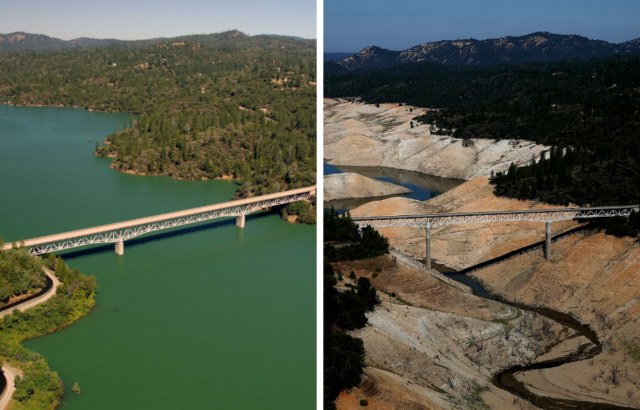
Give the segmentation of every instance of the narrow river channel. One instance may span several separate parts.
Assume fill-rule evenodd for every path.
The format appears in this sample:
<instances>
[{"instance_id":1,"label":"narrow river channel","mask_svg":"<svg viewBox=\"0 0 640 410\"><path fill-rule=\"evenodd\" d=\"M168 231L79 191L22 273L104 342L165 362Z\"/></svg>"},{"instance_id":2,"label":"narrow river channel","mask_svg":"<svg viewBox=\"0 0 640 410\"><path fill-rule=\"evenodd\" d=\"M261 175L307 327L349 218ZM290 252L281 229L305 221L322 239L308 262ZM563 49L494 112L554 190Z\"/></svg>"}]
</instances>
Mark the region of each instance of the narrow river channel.
<instances>
[{"instance_id":1,"label":"narrow river channel","mask_svg":"<svg viewBox=\"0 0 640 410\"><path fill-rule=\"evenodd\" d=\"M221 219L141 237L125 242L124 257L115 255L112 244L62 252L67 264L97 278L98 288L95 307L88 315L61 331L24 342L26 347L43 355L68 388L60 409L265 409L309 409L315 407L316 344L315 317L316 226L285 223L275 213L263 212L248 216L245 230L236 227L234 218ZM94 146L130 117L125 114L107 114L71 108L0 106L0 234L7 242L211 204L230 200L238 184L223 180L190 182L172 179L124 174L110 169L111 159L92 156ZM83 393L74 396L69 388L77 381Z\"/></svg>"},{"instance_id":2,"label":"narrow river channel","mask_svg":"<svg viewBox=\"0 0 640 410\"><path fill-rule=\"evenodd\" d=\"M576 360L588 360L601 352L601 346L595 331L584 325L570 315L547 308L541 308L524 305L508 301L501 297L493 294L480 283L465 275L443 267L438 267L445 276L471 287L475 295L483 298L499 301L504 304L512 306L522 310L534 312L557 322L576 331L576 336L584 336L593 343L596 347L587 354L581 354L575 353L571 355L542 363L520 366L514 366L494 376L492 383L497 386L531 402L542 409L555 410L569 410L573 409L594 410L633 410L633 408L583 401L564 400L540 396L532 393L519 381L515 377L516 373L533 370L554 368ZM500 258L496 258L495 262L498 262ZM473 270L472 266L467 270Z\"/></svg>"}]
</instances>

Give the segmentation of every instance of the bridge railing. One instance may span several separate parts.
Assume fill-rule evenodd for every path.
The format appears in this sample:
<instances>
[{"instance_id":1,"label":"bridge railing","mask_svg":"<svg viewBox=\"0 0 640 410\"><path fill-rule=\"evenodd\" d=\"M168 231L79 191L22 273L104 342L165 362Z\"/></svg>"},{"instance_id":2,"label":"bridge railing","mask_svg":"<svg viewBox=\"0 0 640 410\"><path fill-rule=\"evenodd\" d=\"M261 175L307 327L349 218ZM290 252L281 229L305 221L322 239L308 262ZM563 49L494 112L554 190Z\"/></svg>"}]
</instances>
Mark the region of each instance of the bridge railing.
<instances>
[{"instance_id":1,"label":"bridge railing","mask_svg":"<svg viewBox=\"0 0 640 410\"><path fill-rule=\"evenodd\" d=\"M218 204L128 221L122 222L26 240L24 246L30 248L30 252L36 255L89 245L105 243L116 243L116 253L123 254L123 241L152 232L210 220L223 217L238 217L236 224L240 227L244 227L245 215L267 208L307 199L316 193L317 186L314 186ZM4 249L10 248L12 244L5 244Z\"/></svg>"},{"instance_id":2,"label":"bridge railing","mask_svg":"<svg viewBox=\"0 0 640 410\"><path fill-rule=\"evenodd\" d=\"M622 206L613 206L578 208L545 209L535 210L501 211L495 211L468 213L431 214L423 215L372 216L364 217L351 217L353 222L361 227L370 226L374 228L391 227L414 227L426 229L426 250L425 263L429 269L431 265L431 236L430 232L431 228L455 224L529 221L544 222L546 226L545 243L545 257L548 261L551 257L551 222L575 219L586 219L621 216L628 217L631 213L640 211L640 205L624 205Z\"/></svg>"},{"instance_id":3,"label":"bridge railing","mask_svg":"<svg viewBox=\"0 0 640 410\"><path fill-rule=\"evenodd\" d=\"M628 217L634 210L638 212L640 205L630 205L626 206L616 206L581 208L544 209L538 210L504 211L495 211L467 213L415 215L352 217L351 219L357 224L361 226L369 225L375 228L380 227L406 226L423 228L436 227L454 224L522 221L553 222L563 220L597 218L619 216Z\"/></svg>"}]
</instances>

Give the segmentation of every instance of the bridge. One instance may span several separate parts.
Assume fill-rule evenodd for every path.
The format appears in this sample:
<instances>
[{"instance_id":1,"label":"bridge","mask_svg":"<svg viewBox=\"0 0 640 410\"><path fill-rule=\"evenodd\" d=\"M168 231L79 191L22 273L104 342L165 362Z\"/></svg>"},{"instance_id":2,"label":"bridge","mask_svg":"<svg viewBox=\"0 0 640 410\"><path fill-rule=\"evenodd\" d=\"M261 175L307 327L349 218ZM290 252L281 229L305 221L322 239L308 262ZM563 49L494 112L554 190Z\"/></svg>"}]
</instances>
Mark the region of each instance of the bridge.
<instances>
[{"instance_id":1,"label":"bridge","mask_svg":"<svg viewBox=\"0 0 640 410\"><path fill-rule=\"evenodd\" d=\"M546 260L551 259L551 223L555 221L611 217L618 216L627 217L634 211L639 212L640 205L629 205L627 206L614 206L579 208L548 209L512 211L495 211L487 212L420 215L381 216L361 217L354 217L350 218L360 227L369 226L374 228L387 227L411 227L424 228L426 232L426 252L425 263L427 267L431 269L431 228L455 224L474 223L505 222L532 221L545 223L546 229L544 252Z\"/></svg>"},{"instance_id":2,"label":"bridge","mask_svg":"<svg viewBox=\"0 0 640 410\"><path fill-rule=\"evenodd\" d=\"M32 254L37 255L84 246L103 243L115 243L115 251L119 256L124 254L124 241L148 233L223 217L237 217L236 224L239 228L244 228L246 215L263 209L307 199L316 194L317 186L313 186L212 205L111 224L25 240L24 245ZM3 249L10 249L13 244L5 244Z\"/></svg>"}]
</instances>

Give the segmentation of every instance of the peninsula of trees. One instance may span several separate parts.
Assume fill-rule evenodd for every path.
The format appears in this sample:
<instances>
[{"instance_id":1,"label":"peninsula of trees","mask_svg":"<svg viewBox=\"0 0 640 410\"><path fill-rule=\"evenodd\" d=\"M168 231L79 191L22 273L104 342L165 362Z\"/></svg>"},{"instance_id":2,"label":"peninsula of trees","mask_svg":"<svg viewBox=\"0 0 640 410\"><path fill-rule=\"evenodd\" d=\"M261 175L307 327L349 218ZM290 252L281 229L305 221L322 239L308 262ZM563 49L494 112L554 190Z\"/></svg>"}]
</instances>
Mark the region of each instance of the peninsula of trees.
<instances>
[{"instance_id":1,"label":"peninsula of trees","mask_svg":"<svg viewBox=\"0 0 640 410\"><path fill-rule=\"evenodd\" d=\"M47 259L31 255L25 247L0 251L0 272L2 276L3 286L13 290L14 295L22 291L21 285L25 287L33 282L32 278L42 278L44 267L53 271L61 283L53 297L41 304L22 312L17 309L0 319L0 361L19 368L23 371L23 377L17 376L15 380L16 389L10 403L11 409L49 409L55 407L63 397L63 384L58 374L50 369L45 359L39 354L26 349L22 346L21 341L62 329L87 313L94 305L94 299L97 288L95 277L82 274L78 269L70 269L61 258L57 258L51 253Z\"/></svg>"},{"instance_id":2,"label":"peninsula of trees","mask_svg":"<svg viewBox=\"0 0 640 410\"><path fill-rule=\"evenodd\" d=\"M96 146L96 155L115 157L112 167L121 171L150 175L169 175L179 179L234 178L243 181L235 197L248 197L315 184L316 116L316 42L276 36L248 36L236 30L213 35L118 43L100 46L54 50L0 52L0 95L15 105L63 105L103 111L132 113L132 118Z\"/></svg>"}]
</instances>

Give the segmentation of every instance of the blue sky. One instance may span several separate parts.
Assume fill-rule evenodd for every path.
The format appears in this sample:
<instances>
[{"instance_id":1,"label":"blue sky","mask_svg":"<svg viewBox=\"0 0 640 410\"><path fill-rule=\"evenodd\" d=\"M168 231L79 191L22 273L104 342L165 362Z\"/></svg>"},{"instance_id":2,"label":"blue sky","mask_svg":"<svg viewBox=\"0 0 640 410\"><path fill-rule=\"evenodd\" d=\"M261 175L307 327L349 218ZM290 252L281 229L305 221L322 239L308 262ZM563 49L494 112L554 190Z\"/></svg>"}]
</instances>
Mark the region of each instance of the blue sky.
<instances>
[{"instance_id":1,"label":"blue sky","mask_svg":"<svg viewBox=\"0 0 640 410\"><path fill-rule=\"evenodd\" d=\"M539 31L547 31L560 34L578 34L583 36L617 43L640 37L640 0L539 0L535 1L519 0L407 0L403 1L375 0L324 0L324 52L356 52L368 46L373 45L394 50L403 50L419 44L433 41L472 37L478 39L497 38L509 35L517 36Z\"/></svg>"},{"instance_id":2,"label":"blue sky","mask_svg":"<svg viewBox=\"0 0 640 410\"><path fill-rule=\"evenodd\" d=\"M277 34L316 38L316 0L189 0L183 1L169 0L21 0L17 1L2 1L0 16L0 33L4 34L16 31L42 34L67 40L79 37L130 39L143 39L191 34L214 33L233 29L237 29L251 35L262 34Z\"/></svg>"}]
</instances>

